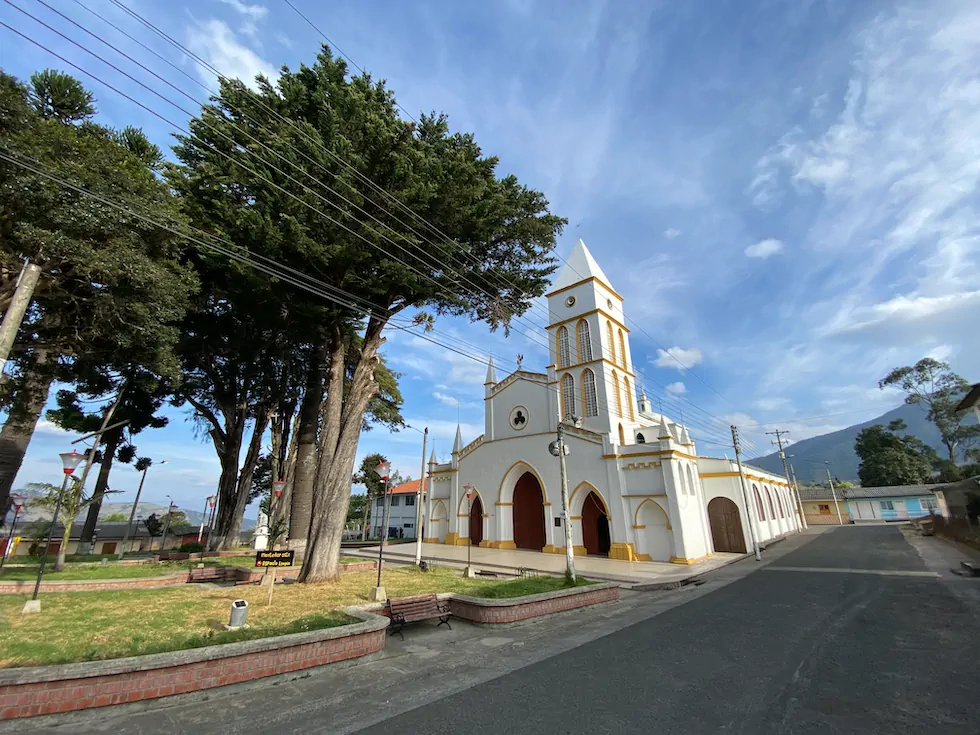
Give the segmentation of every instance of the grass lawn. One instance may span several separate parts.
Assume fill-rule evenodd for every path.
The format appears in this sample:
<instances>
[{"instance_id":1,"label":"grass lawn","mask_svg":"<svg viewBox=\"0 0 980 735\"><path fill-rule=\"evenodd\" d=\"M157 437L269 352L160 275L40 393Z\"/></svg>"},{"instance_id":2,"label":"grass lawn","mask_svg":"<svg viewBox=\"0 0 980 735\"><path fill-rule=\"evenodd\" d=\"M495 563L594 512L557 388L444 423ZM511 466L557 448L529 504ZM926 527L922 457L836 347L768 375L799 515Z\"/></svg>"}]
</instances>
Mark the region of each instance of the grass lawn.
<instances>
[{"instance_id":1,"label":"grass lawn","mask_svg":"<svg viewBox=\"0 0 980 735\"><path fill-rule=\"evenodd\" d=\"M68 563L63 572L53 572L53 560L49 559L45 569L44 580L65 581L103 579L126 579L156 577L185 571L200 564L200 556L194 556L190 560L139 564L110 562L104 567L99 563ZM0 581L35 580L37 574L38 566L36 562L33 566L6 566L0 570ZM205 565L210 566L222 565L231 566L254 567L255 556L253 555L218 557L205 557ZM372 560L350 557L341 557L341 562L356 562Z\"/></svg>"},{"instance_id":2,"label":"grass lawn","mask_svg":"<svg viewBox=\"0 0 980 735\"><path fill-rule=\"evenodd\" d=\"M114 658L190 648L336 626L351 620L336 608L365 603L376 580L376 571L346 573L338 583L315 585L277 585L271 607L266 604L269 589L256 586L214 589L196 586L143 590L41 594L42 613L23 616L20 610L28 595L0 595L0 668ZM383 572L383 583L391 598L431 592L456 592L485 597L504 598L562 589L564 578L544 577L514 580L464 579L458 570L438 568L425 574L409 566ZM225 632L220 626L228 622L231 602L237 599L249 600L248 630Z\"/></svg>"}]
</instances>

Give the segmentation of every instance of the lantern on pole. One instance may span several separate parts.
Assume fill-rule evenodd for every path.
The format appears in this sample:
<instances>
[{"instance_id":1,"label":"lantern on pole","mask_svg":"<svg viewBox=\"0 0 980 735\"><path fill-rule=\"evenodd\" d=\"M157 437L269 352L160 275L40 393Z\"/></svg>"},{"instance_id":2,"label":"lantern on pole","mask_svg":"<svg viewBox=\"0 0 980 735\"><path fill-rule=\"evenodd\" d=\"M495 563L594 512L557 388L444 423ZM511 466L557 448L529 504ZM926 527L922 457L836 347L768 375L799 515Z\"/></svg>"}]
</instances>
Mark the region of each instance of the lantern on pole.
<instances>
[{"instance_id":1,"label":"lantern on pole","mask_svg":"<svg viewBox=\"0 0 980 735\"><path fill-rule=\"evenodd\" d=\"M471 556L472 536L469 530L467 533L467 565L463 576L470 577L476 577L471 565ZM466 497L468 501L468 523L472 524L472 498L473 492L477 489L471 484L468 483L464 485Z\"/></svg>"},{"instance_id":2,"label":"lantern on pole","mask_svg":"<svg viewBox=\"0 0 980 735\"><path fill-rule=\"evenodd\" d=\"M382 529L379 547L379 551L376 587L372 591L372 601L383 601L386 597L385 591L381 584L381 573L383 562L383 552L384 546L387 540L388 528L388 523L390 508L390 497L388 491L388 483L390 476L391 464L386 460L382 460L377 466L374 471L379 477L384 480L384 495L385 499L382 520Z\"/></svg>"}]
</instances>

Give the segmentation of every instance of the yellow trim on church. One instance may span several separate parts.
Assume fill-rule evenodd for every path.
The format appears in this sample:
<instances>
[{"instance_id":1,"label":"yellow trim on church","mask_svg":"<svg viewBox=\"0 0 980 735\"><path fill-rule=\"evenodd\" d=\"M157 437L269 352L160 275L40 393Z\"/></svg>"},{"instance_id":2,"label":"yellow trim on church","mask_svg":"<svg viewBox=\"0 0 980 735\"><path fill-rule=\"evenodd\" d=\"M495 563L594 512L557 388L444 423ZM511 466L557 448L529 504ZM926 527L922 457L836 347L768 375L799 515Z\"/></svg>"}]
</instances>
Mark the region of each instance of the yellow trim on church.
<instances>
[{"instance_id":1,"label":"yellow trim on church","mask_svg":"<svg viewBox=\"0 0 980 735\"><path fill-rule=\"evenodd\" d=\"M631 331L628 327L618 320L618 318L602 308L597 308L570 318L547 325L544 329L548 330L568 324L572 322L576 322L588 316L595 314L599 314L603 316L611 322L628 333ZM615 353L615 345L610 345L610 352Z\"/></svg>"},{"instance_id":2,"label":"yellow trim on church","mask_svg":"<svg viewBox=\"0 0 980 735\"><path fill-rule=\"evenodd\" d=\"M611 294L615 296L622 301L625 299L620 295L609 285L595 276L591 276L584 279L546 294L545 293L545 298L556 295L590 282L596 282L602 286Z\"/></svg>"}]
</instances>

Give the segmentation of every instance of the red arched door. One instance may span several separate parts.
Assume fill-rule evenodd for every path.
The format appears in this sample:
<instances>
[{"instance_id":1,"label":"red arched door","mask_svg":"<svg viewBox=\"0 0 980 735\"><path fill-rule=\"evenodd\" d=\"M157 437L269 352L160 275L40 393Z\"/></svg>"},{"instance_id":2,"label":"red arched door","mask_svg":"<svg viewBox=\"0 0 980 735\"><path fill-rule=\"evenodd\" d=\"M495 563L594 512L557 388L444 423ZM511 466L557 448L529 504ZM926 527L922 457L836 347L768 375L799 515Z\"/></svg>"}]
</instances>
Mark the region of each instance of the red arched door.
<instances>
[{"instance_id":1,"label":"red arched door","mask_svg":"<svg viewBox=\"0 0 980 735\"><path fill-rule=\"evenodd\" d=\"M514 542L517 548L527 549L540 551L546 544L545 523L543 500L543 494L537 478L533 474L526 472L519 478L514 489L513 502L513 520Z\"/></svg>"},{"instance_id":2,"label":"red arched door","mask_svg":"<svg viewBox=\"0 0 980 735\"><path fill-rule=\"evenodd\" d=\"M608 555L610 547L610 541L609 526L606 509L599 495L592 490L586 498L583 506L581 519L583 538L583 543L589 555Z\"/></svg>"},{"instance_id":3,"label":"red arched door","mask_svg":"<svg viewBox=\"0 0 980 735\"><path fill-rule=\"evenodd\" d=\"M483 539L483 508L481 500L479 496L474 494L471 504L469 519L469 538L472 545L479 545Z\"/></svg>"},{"instance_id":4,"label":"red arched door","mask_svg":"<svg viewBox=\"0 0 980 735\"><path fill-rule=\"evenodd\" d=\"M714 548L716 552L746 553L746 545L738 508L734 502L727 498L717 497L708 502L708 515Z\"/></svg>"}]
</instances>

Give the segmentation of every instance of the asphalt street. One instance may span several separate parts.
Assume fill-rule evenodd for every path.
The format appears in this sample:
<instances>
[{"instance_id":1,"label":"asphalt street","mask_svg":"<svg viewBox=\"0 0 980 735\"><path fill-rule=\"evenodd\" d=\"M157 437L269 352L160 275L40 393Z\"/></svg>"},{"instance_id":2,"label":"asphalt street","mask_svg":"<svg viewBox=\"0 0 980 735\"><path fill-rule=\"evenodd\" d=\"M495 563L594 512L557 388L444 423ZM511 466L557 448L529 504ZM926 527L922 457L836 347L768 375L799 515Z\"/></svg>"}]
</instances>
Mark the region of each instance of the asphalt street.
<instances>
[{"instance_id":1,"label":"asphalt street","mask_svg":"<svg viewBox=\"0 0 980 735\"><path fill-rule=\"evenodd\" d=\"M360 732L453 733L841 733L980 733L980 641L977 610L939 577L933 575L897 526L836 528L757 571L718 590L592 642L379 723Z\"/></svg>"}]
</instances>

